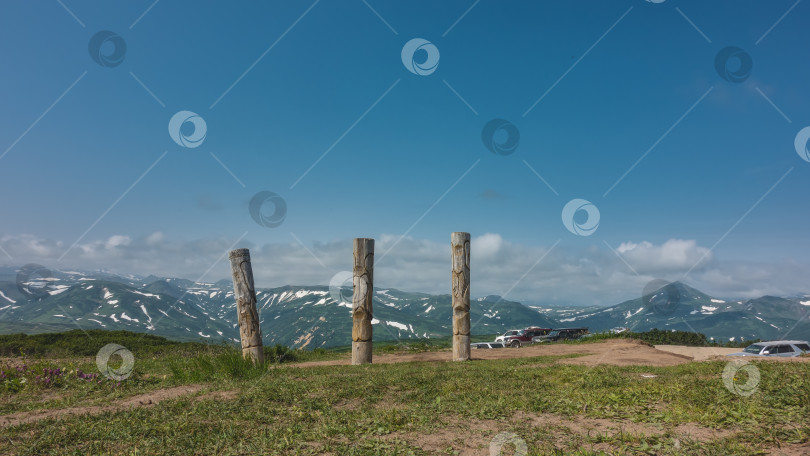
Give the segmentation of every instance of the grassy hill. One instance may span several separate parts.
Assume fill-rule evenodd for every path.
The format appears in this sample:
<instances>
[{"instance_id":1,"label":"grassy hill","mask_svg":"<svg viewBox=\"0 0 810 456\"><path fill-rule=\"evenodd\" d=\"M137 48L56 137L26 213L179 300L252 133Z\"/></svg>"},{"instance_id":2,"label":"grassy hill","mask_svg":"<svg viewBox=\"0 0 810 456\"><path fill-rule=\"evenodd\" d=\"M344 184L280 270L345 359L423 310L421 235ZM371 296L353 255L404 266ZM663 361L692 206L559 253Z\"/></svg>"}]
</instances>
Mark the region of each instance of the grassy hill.
<instances>
[{"instance_id":1,"label":"grassy hill","mask_svg":"<svg viewBox=\"0 0 810 456\"><path fill-rule=\"evenodd\" d=\"M244 361L236 348L206 344L180 343L134 333L95 331L88 336L76 331L61 335L7 336L0 340L0 347L23 342L40 350L37 355L0 360L0 454L303 454L388 455L487 454L492 445L504 445L504 455L525 447L527 455L591 455L614 454L649 455L749 455L780 451L800 455L810 444L810 363L754 361L758 380L753 395L741 397L723 385L725 362L700 362L668 367L589 365L566 364L578 354L467 362L412 362L393 364L307 366L276 363L293 359L280 356L260 368ZM94 360L72 354L86 354L89 346L111 340L126 343L136 355L133 375L120 382L97 376ZM349 355L319 350L299 352L325 360ZM740 371L735 382L748 383L748 371Z\"/></svg>"}]
</instances>

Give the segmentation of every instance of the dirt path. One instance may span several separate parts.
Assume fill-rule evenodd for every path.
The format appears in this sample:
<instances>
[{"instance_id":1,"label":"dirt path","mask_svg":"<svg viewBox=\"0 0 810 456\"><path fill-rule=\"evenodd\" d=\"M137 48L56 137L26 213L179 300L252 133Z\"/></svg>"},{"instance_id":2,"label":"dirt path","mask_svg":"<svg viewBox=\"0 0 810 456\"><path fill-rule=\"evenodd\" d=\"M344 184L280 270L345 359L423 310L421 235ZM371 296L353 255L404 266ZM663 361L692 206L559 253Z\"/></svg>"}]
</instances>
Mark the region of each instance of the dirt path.
<instances>
[{"instance_id":1,"label":"dirt path","mask_svg":"<svg viewBox=\"0 0 810 456\"><path fill-rule=\"evenodd\" d=\"M657 345L654 347L658 350L692 357L695 361L716 360L730 361L732 358L725 355L742 351L741 348L700 347L695 347L668 345ZM774 362L810 362L810 357L749 357L744 359L750 361L752 360ZM735 358L739 360L744 358Z\"/></svg>"},{"instance_id":2,"label":"dirt path","mask_svg":"<svg viewBox=\"0 0 810 456\"><path fill-rule=\"evenodd\" d=\"M152 406L162 401L196 393L208 385L185 385L172 388L159 390L126 398L114 404L99 406L77 406L61 409L36 410L27 412L21 412L0 417L0 428L33 422L51 418L56 418L73 415L83 415L87 414L94 415L111 411L121 411L136 407ZM228 391L216 391L202 397L206 398L215 397L227 399L234 399L237 393Z\"/></svg>"},{"instance_id":3,"label":"dirt path","mask_svg":"<svg viewBox=\"0 0 810 456\"><path fill-rule=\"evenodd\" d=\"M591 344L563 344L533 345L520 348L488 349L473 349L472 354L473 360L510 359L543 356L556 356L572 354L583 354L586 356L558 361L563 363L587 365L591 366L600 364L621 365L671 366L691 362L693 358L685 354L659 350L639 340L627 339L615 339ZM375 355L372 361L376 364L385 364L407 362L440 362L451 361L451 350L438 351L409 354L395 354ZM340 365L349 365L352 361L348 359L310 362L293 364L298 367L306 367Z\"/></svg>"},{"instance_id":4,"label":"dirt path","mask_svg":"<svg viewBox=\"0 0 810 456\"><path fill-rule=\"evenodd\" d=\"M695 347L671 345L655 345L654 347L659 350L691 357L696 361L701 361L711 359L717 356L724 356L733 353L742 352L742 348L703 347Z\"/></svg>"},{"instance_id":5,"label":"dirt path","mask_svg":"<svg viewBox=\"0 0 810 456\"><path fill-rule=\"evenodd\" d=\"M418 433L396 432L383 437L387 440L400 439L429 452L438 454L447 452L451 449L460 456L475 456L486 454L497 433L517 428L521 423L530 423L532 427L542 429L553 437L554 443L540 449L548 452L554 447L561 445L565 448L565 443L577 439L586 440L588 436L601 435L607 440L622 434L653 436L660 439L667 439L667 433L676 435L675 441L687 439L703 442L732 436L738 431L734 429L718 430L705 427L692 423L686 423L675 426L670 425L639 423L622 420L614 420L576 416L572 417L549 413L537 414L518 411L505 420L510 424L505 426L503 420L491 420L485 419L468 421L455 416L445 418L448 422L446 427L431 433ZM616 450L606 443L590 444L589 450L609 453ZM459 434L463 434L464 438L459 440ZM512 434L519 438L519 434Z\"/></svg>"}]
</instances>

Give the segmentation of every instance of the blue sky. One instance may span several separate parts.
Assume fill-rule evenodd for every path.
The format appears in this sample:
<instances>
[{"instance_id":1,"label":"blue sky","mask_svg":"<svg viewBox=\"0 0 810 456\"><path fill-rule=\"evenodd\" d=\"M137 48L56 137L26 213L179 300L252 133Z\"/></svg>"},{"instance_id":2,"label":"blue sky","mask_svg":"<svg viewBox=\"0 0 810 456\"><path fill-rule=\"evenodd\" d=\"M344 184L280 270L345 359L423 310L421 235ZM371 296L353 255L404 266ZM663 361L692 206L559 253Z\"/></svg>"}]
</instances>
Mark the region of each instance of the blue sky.
<instances>
[{"instance_id":1,"label":"blue sky","mask_svg":"<svg viewBox=\"0 0 810 456\"><path fill-rule=\"evenodd\" d=\"M809 124L807 80L810 5L792 1L668 1L497 2L492 0L431 2L349 1L243 2L144 1L121 4L66 0L4 3L0 17L0 195L0 262L15 266L34 261L55 268L107 269L119 272L215 279L228 276L223 254L231 245L253 249L259 286L328 283L333 274L351 267L351 237L378 238L378 286L446 293L449 233L468 230L473 236L473 294L505 294L522 300L609 304L615 299L636 297L651 278L682 279L706 291L727 297L798 293L808 290L807 196L810 167L794 150L794 137ZM199 148L183 148L168 133L169 118L184 109L203 117L208 133ZM561 219L562 208L572 199L588 200L599 210L599 227L588 237L568 232ZM287 215L277 228L260 227L250 216L248 202L261 190L276 193L286 201ZM429 41L439 50L439 66L429 75L412 74L402 63L402 47L415 37ZM483 126L495 118L510 121L521 134L517 149L507 156L489 152L482 141ZM123 62L108 68L92 60L87 45L98 31L111 31L127 44ZM716 55L727 46L736 46L752 58L753 67L743 82L726 81L715 69Z\"/></svg>"}]
</instances>

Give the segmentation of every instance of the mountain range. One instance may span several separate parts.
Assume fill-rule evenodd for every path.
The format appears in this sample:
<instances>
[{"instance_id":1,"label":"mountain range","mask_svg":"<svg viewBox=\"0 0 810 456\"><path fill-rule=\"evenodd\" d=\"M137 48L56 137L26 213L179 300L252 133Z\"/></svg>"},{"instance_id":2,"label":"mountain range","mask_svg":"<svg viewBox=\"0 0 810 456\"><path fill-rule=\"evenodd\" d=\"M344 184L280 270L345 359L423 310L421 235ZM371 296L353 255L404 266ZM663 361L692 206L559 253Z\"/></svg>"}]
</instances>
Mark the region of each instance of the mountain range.
<instances>
[{"instance_id":1,"label":"mountain range","mask_svg":"<svg viewBox=\"0 0 810 456\"><path fill-rule=\"evenodd\" d=\"M240 341L231 281L197 282L175 278L124 276L99 272L47 271L29 268L0 268L0 333L34 333L81 329L127 330L155 334L178 340ZM498 334L506 330L531 326L549 327L588 326L593 333L619 326L642 332L653 328L701 332L720 341L783 338L810 339L810 297L804 296L782 298L769 296L743 301L728 301L712 297L676 281L641 297L604 308L528 306L496 296L479 297L471 301L472 334ZM348 345L351 341L351 289L321 286L286 286L257 289L257 302L265 345L280 344L298 348L312 348ZM451 332L451 297L390 289L374 288L374 340L411 340L449 336Z\"/></svg>"}]
</instances>

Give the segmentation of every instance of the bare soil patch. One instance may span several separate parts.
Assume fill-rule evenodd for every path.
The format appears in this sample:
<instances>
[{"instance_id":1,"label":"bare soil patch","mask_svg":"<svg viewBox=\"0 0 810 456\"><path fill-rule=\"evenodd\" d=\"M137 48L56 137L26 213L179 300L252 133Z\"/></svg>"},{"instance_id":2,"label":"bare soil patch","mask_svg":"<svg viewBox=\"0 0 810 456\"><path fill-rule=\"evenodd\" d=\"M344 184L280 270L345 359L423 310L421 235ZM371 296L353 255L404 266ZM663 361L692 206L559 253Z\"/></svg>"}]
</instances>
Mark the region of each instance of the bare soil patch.
<instances>
[{"instance_id":1,"label":"bare soil patch","mask_svg":"<svg viewBox=\"0 0 810 456\"><path fill-rule=\"evenodd\" d=\"M706 347L695 347L672 345L655 345L654 347L658 350L690 357L697 361L708 360L718 356L723 356L742 351L741 348Z\"/></svg>"},{"instance_id":2,"label":"bare soil patch","mask_svg":"<svg viewBox=\"0 0 810 456\"><path fill-rule=\"evenodd\" d=\"M600 364L621 366L640 365L659 367L678 365L694 361L717 360L730 360L724 355L741 351L737 348L697 347L666 345L652 346L645 342L634 339L614 339L601 342L582 344L537 344L516 348L490 349L472 349L472 361L523 358L545 356L561 356L574 354L585 355L575 358L558 360L557 363L595 366ZM374 355L373 364L384 364L414 362L446 362L452 360L452 352L448 349L428 352ZM289 364L295 367L308 367L342 365L350 365L351 361L348 357L344 359ZM756 361L797 362L810 362L810 357L784 358L775 358L756 357Z\"/></svg>"},{"instance_id":3,"label":"bare soil patch","mask_svg":"<svg viewBox=\"0 0 810 456\"><path fill-rule=\"evenodd\" d=\"M617 365L621 366L630 365L666 366L688 363L694 359L686 355L659 350L642 341L629 339L616 339L598 343L580 344L538 344L517 348L489 349L476 349L471 352L473 360L488 360L522 358L544 356L557 356L575 354L584 354L585 356L557 361L562 363L581 364L591 366L601 364ZM382 364L409 362L450 362L453 354L450 350L437 351L408 354L387 354L374 356L373 363ZM349 365L352 361L348 359L297 363L291 366L306 367L341 365Z\"/></svg>"},{"instance_id":4,"label":"bare soil patch","mask_svg":"<svg viewBox=\"0 0 810 456\"><path fill-rule=\"evenodd\" d=\"M694 347L670 345L656 345L655 348L659 350L692 357L696 361L715 360L728 361L732 359L744 359L750 361L796 362L810 362L810 356L788 357L727 357L728 354L742 352L742 348L704 347Z\"/></svg>"},{"instance_id":5,"label":"bare soil patch","mask_svg":"<svg viewBox=\"0 0 810 456\"><path fill-rule=\"evenodd\" d=\"M77 415L94 415L112 411L112 412L126 410L137 407L151 406L167 400L196 393L204 389L207 385L186 385L177 387L153 391L123 399L113 404L92 406L77 406L60 409L37 410L12 414L0 417L0 428L39 421L46 419ZM214 391L194 398L198 400L210 399L233 400L239 395L237 391Z\"/></svg>"},{"instance_id":6,"label":"bare soil patch","mask_svg":"<svg viewBox=\"0 0 810 456\"><path fill-rule=\"evenodd\" d=\"M512 421L525 421L530 423L535 427L545 428L551 426L561 426L567 428L570 432L583 435L597 433L603 435L612 436L620 433L651 436L663 434L668 431L680 437L702 442L730 436L738 431L728 429L720 430L705 427L692 423L683 424L668 428L662 425L596 418L590 418L581 416L567 417L555 414L532 414L519 411L513 416Z\"/></svg>"},{"instance_id":7,"label":"bare soil patch","mask_svg":"<svg viewBox=\"0 0 810 456\"><path fill-rule=\"evenodd\" d=\"M571 417L555 414L535 414L518 411L506 421L486 420L469 421L454 416L440 429L428 434L415 432L396 432L385 436L382 440L401 440L432 454L456 454L462 456L476 456L488 453L494 437L501 433L511 433L522 439L527 427L542 431L540 452L544 454L559 451L567 452L574 448L585 448L591 451L601 451L610 453L617 450L608 443L587 443L589 438L600 436L608 438L630 435L652 437L670 436L674 441L675 448L688 441L703 443L735 436L739 429L713 429L693 423L687 423L674 426L575 416ZM805 456L810 454L810 444L785 445L780 448L763 448L768 454L787 456Z\"/></svg>"},{"instance_id":8,"label":"bare soil patch","mask_svg":"<svg viewBox=\"0 0 810 456\"><path fill-rule=\"evenodd\" d=\"M630 434L640 436L662 436L668 433L676 439L704 442L735 435L736 430L717 430L700 426L692 423L668 427L628 421L617 421L577 416L569 417L556 414L535 414L518 411L507 421L485 420L469 421L454 417L443 427L430 434L396 432L384 437L384 440L401 440L430 453L443 454L447 452L464 456L473 456L487 454L494 437L503 432L513 433L521 437L521 428L541 429L546 436L544 440L549 452L558 449L565 451L571 447L584 443L588 437L600 436L609 437ZM614 450L608 443L587 444L588 450L609 452Z\"/></svg>"},{"instance_id":9,"label":"bare soil patch","mask_svg":"<svg viewBox=\"0 0 810 456\"><path fill-rule=\"evenodd\" d=\"M794 445L787 445L780 448L773 448L769 449L771 455L778 456L805 456L810 455L810 443L804 443L806 444Z\"/></svg>"}]
</instances>

